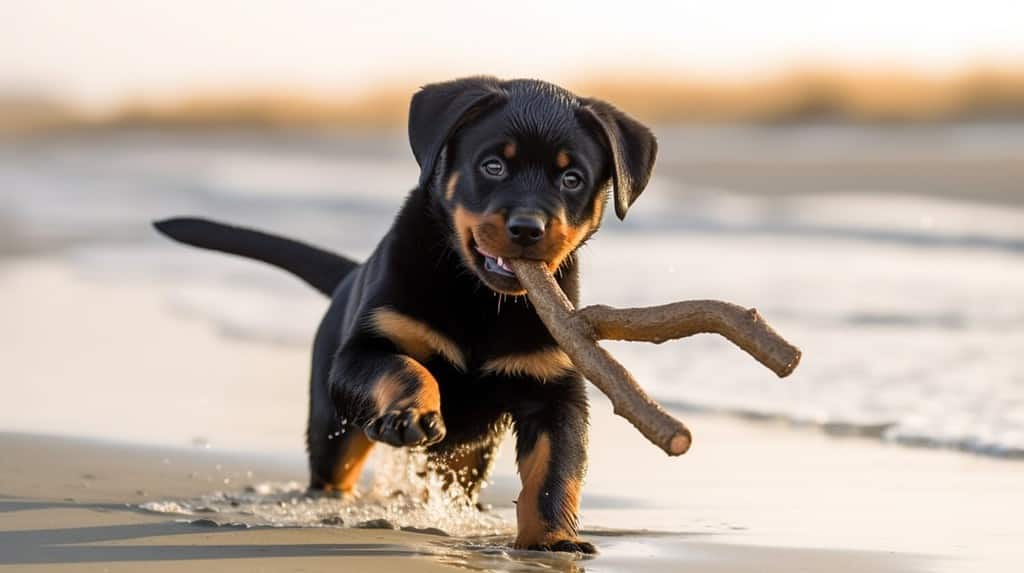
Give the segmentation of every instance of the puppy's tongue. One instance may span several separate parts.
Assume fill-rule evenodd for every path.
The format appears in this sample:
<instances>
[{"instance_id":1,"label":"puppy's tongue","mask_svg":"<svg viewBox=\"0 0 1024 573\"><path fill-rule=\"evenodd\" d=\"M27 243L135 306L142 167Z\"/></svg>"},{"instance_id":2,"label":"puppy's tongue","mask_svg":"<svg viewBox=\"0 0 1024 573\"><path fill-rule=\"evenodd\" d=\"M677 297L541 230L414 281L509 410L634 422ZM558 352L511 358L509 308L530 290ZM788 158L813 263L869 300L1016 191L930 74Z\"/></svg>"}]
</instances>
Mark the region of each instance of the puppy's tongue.
<instances>
[{"instance_id":1,"label":"puppy's tongue","mask_svg":"<svg viewBox=\"0 0 1024 573\"><path fill-rule=\"evenodd\" d=\"M485 259L485 269L489 271L510 276L515 276L514 272L505 259L501 257L494 256L477 246L476 249Z\"/></svg>"},{"instance_id":2,"label":"puppy's tongue","mask_svg":"<svg viewBox=\"0 0 1024 573\"><path fill-rule=\"evenodd\" d=\"M510 273L514 273L512 269L505 260L501 257L496 257L495 261L498 267Z\"/></svg>"},{"instance_id":3,"label":"puppy's tongue","mask_svg":"<svg viewBox=\"0 0 1024 573\"><path fill-rule=\"evenodd\" d=\"M504 259L500 257L496 258L485 256L484 266L487 271L507 276L515 277L514 272Z\"/></svg>"}]
</instances>

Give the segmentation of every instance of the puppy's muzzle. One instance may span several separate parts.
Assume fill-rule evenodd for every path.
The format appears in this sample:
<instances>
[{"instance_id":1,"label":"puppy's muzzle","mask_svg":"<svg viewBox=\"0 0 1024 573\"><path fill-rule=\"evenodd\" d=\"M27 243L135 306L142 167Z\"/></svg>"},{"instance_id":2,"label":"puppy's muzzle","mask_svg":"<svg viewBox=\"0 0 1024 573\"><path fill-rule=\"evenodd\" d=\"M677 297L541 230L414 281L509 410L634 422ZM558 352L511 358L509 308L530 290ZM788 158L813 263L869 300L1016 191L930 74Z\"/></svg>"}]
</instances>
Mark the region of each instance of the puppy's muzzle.
<instances>
[{"instance_id":1,"label":"puppy's muzzle","mask_svg":"<svg viewBox=\"0 0 1024 573\"><path fill-rule=\"evenodd\" d=\"M546 220L542 215L535 213L518 213L510 216L506 224L506 228L509 240L524 247L528 247L533 245L540 241L544 236L546 229Z\"/></svg>"}]
</instances>

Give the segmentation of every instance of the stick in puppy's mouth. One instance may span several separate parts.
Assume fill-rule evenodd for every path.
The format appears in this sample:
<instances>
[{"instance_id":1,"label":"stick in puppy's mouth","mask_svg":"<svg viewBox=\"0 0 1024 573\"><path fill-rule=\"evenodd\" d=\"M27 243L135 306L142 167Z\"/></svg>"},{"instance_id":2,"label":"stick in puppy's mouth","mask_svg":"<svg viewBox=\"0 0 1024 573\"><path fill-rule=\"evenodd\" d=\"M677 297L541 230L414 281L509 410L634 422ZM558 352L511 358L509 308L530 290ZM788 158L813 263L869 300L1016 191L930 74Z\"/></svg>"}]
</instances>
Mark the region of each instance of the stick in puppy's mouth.
<instances>
[{"instance_id":1,"label":"stick in puppy's mouth","mask_svg":"<svg viewBox=\"0 0 1024 573\"><path fill-rule=\"evenodd\" d=\"M727 338L781 377L788 376L799 363L801 351L777 334L756 310L721 301L705 300L676 302L655 307L625 309L597 306L575 309L543 262L523 259L502 260L513 270L542 321L552 335L583 375L609 397L616 413L629 421L649 440L673 457L689 450L692 440L688 427L668 413L640 387L630 373L596 342L603 339L636 340L658 343L699 333L717 333Z\"/></svg>"}]
</instances>

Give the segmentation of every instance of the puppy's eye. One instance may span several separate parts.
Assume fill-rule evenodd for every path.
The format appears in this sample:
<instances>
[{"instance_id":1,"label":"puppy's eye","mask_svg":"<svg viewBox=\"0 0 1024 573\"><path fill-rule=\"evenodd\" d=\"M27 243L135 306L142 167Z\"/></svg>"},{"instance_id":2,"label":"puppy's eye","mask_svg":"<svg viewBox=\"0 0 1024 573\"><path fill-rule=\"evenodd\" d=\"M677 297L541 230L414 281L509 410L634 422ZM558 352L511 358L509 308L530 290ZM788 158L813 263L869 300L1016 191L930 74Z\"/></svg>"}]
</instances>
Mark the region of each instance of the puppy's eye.
<instances>
[{"instance_id":1,"label":"puppy's eye","mask_svg":"<svg viewBox=\"0 0 1024 573\"><path fill-rule=\"evenodd\" d=\"M484 161L481 165L481 169L487 176L495 178L502 177L505 173L505 164L498 159L494 158L491 158Z\"/></svg>"},{"instance_id":2,"label":"puppy's eye","mask_svg":"<svg viewBox=\"0 0 1024 573\"><path fill-rule=\"evenodd\" d=\"M568 171L562 175L561 182L561 189L569 191L575 191L579 189L583 186L583 179L580 173L573 171Z\"/></svg>"}]
</instances>

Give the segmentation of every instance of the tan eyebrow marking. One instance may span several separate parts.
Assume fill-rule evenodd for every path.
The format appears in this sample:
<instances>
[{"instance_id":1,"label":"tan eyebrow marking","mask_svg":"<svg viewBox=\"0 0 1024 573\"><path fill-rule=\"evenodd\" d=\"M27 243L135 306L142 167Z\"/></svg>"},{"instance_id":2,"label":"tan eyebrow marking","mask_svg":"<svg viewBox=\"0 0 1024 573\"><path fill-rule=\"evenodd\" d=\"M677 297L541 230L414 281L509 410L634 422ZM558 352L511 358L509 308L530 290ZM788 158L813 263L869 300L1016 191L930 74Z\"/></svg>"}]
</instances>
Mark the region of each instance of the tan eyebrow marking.
<instances>
[{"instance_id":1,"label":"tan eyebrow marking","mask_svg":"<svg viewBox=\"0 0 1024 573\"><path fill-rule=\"evenodd\" d=\"M570 159L568 155L565 151L559 151L556 156L556 164L560 169L564 169L570 165Z\"/></svg>"},{"instance_id":2,"label":"tan eyebrow marking","mask_svg":"<svg viewBox=\"0 0 1024 573\"><path fill-rule=\"evenodd\" d=\"M512 159L516 156L517 150L517 146L514 141L507 143L504 147L503 152L503 156L507 159Z\"/></svg>"}]
</instances>

